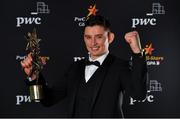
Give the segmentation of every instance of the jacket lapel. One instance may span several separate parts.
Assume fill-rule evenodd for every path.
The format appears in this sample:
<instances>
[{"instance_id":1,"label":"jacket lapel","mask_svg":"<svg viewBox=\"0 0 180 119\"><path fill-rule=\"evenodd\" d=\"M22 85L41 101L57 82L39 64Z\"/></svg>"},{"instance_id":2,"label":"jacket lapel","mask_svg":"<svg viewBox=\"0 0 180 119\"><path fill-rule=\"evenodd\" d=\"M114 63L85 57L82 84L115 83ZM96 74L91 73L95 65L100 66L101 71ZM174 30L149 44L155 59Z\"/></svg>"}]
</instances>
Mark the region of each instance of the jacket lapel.
<instances>
[{"instance_id":1,"label":"jacket lapel","mask_svg":"<svg viewBox=\"0 0 180 119\"><path fill-rule=\"evenodd\" d=\"M113 61L113 56L109 54L106 58L103 63L96 71L93 75L90 80L97 80L97 81L93 95L91 106L91 111L92 111L98 95L100 91L104 80L108 72L108 70Z\"/></svg>"},{"instance_id":2,"label":"jacket lapel","mask_svg":"<svg viewBox=\"0 0 180 119\"><path fill-rule=\"evenodd\" d=\"M72 83L71 81L72 90L71 88L72 92L70 93L72 93L69 100L70 100L69 103L70 103L69 106L70 106L69 111L69 116L74 116L71 114L73 114L76 97L76 95L79 85L80 79L84 78L85 64L84 60L83 62L79 63L78 69L75 70L77 71L75 71L77 75L76 76L75 78L74 76L75 81L74 79Z\"/></svg>"},{"instance_id":3,"label":"jacket lapel","mask_svg":"<svg viewBox=\"0 0 180 119\"><path fill-rule=\"evenodd\" d=\"M98 68L89 80L97 80L97 81L93 95L92 104L91 102L91 107L90 110L91 108L91 112L93 108L97 98L98 94L99 93L104 80L107 74L107 72L109 68L113 61L113 56L109 54L108 55L101 66ZM73 116L72 113L73 115L75 101L78 88L79 88L80 79L85 79L85 74L84 76L85 68L85 59L83 62L79 63L79 70L76 71L77 74L76 77L73 77L77 80L74 80L72 85L73 86L72 89L72 95L69 100L70 104L69 103L70 108L69 112L69 116Z\"/></svg>"}]
</instances>

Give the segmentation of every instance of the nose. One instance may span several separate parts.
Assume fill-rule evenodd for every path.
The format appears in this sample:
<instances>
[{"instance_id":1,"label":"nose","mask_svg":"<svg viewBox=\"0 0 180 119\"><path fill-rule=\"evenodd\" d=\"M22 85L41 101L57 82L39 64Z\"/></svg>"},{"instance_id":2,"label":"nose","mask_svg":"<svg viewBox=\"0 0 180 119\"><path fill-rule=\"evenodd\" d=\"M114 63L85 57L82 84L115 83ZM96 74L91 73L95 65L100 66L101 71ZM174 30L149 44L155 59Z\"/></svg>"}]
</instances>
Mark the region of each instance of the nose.
<instances>
[{"instance_id":1,"label":"nose","mask_svg":"<svg viewBox=\"0 0 180 119\"><path fill-rule=\"evenodd\" d=\"M97 44L95 36L93 39L92 37L92 46L95 46Z\"/></svg>"}]
</instances>

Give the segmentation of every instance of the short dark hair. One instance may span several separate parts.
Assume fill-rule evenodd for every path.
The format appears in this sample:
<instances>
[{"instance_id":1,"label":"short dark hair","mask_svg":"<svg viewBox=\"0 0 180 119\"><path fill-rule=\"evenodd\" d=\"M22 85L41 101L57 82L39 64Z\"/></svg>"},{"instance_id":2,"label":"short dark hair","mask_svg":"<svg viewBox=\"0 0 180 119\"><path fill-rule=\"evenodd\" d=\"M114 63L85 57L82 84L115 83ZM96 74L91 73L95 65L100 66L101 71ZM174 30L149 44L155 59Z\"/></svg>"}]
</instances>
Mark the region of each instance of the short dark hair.
<instances>
[{"instance_id":1,"label":"short dark hair","mask_svg":"<svg viewBox=\"0 0 180 119\"><path fill-rule=\"evenodd\" d=\"M97 16L92 16L87 19L85 23L85 27L89 26L93 26L97 25L101 26L105 28L105 30L109 30L110 32L110 23L107 18L104 17L100 15L95 15Z\"/></svg>"}]
</instances>

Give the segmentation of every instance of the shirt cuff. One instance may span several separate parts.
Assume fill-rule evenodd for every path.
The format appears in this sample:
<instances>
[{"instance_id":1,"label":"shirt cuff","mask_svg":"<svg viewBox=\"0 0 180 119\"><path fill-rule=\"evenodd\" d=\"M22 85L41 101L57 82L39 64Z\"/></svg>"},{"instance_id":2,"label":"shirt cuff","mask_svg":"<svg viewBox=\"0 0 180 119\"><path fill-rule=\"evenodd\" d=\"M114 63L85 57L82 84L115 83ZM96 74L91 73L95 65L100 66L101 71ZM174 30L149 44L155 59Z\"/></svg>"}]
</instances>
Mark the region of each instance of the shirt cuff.
<instances>
[{"instance_id":1,"label":"shirt cuff","mask_svg":"<svg viewBox=\"0 0 180 119\"><path fill-rule=\"evenodd\" d=\"M28 81L31 82L33 81L31 77L27 77Z\"/></svg>"}]
</instances>

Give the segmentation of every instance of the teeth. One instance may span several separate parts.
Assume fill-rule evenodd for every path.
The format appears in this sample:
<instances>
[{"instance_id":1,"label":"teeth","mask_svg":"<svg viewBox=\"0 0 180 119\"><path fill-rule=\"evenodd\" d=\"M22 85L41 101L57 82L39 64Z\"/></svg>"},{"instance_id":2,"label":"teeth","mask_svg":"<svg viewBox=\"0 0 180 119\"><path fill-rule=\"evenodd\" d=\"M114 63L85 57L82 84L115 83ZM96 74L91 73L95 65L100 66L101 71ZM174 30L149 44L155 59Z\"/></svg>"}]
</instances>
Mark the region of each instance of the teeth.
<instances>
[{"instance_id":1,"label":"teeth","mask_svg":"<svg viewBox=\"0 0 180 119\"><path fill-rule=\"evenodd\" d=\"M99 48L97 47L93 47L92 50L97 50Z\"/></svg>"}]
</instances>

